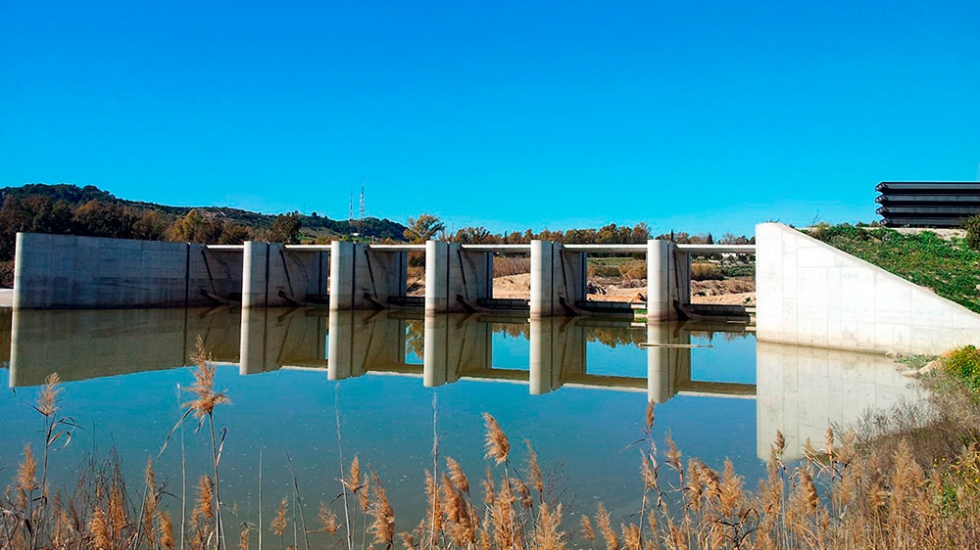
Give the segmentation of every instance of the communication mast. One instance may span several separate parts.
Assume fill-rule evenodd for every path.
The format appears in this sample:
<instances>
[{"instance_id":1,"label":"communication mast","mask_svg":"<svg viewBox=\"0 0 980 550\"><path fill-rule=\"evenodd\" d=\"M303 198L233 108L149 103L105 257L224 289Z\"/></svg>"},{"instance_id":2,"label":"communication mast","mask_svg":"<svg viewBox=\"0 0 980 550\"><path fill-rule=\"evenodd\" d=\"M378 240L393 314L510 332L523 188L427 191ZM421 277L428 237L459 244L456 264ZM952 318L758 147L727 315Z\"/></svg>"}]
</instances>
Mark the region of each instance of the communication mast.
<instances>
[{"instance_id":1,"label":"communication mast","mask_svg":"<svg viewBox=\"0 0 980 550\"><path fill-rule=\"evenodd\" d=\"M364 180L362 177L362 186L360 195L360 199L359 218L365 218L365 187Z\"/></svg>"},{"instance_id":2,"label":"communication mast","mask_svg":"<svg viewBox=\"0 0 980 550\"><path fill-rule=\"evenodd\" d=\"M353 220L354 219L353 198L353 194L352 190L350 194L349 213L349 220Z\"/></svg>"}]
</instances>

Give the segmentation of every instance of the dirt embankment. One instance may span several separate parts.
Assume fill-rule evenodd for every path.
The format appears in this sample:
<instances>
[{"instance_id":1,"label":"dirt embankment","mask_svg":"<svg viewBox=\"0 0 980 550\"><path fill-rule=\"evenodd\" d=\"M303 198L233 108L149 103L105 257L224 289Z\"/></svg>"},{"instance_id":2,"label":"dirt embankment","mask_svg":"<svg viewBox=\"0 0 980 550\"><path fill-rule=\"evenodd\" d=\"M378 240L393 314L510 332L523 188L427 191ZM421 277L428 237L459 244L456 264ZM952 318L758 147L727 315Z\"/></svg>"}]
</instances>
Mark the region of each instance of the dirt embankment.
<instances>
[{"instance_id":1,"label":"dirt embankment","mask_svg":"<svg viewBox=\"0 0 980 550\"><path fill-rule=\"evenodd\" d=\"M692 303L702 303L740 305L755 305L755 282L751 279L728 279L717 281L693 281L691 285ZM594 301L646 302L646 280L628 281L616 278L597 278L590 281L588 298ZM530 299L530 274L526 273L494 278L494 297L504 299ZM424 296L424 279L412 277L409 281L409 296Z\"/></svg>"}]
</instances>

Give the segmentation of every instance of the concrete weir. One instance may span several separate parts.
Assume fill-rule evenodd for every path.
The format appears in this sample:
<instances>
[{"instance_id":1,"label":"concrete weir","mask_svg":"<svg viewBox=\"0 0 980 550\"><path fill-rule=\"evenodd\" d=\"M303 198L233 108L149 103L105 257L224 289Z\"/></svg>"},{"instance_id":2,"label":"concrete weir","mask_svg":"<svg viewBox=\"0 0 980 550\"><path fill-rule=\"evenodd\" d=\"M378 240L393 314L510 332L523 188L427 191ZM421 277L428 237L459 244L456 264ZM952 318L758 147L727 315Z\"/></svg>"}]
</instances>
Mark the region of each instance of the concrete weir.
<instances>
[{"instance_id":1,"label":"concrete weir","mask_svg":"<svg viewBox=\"0 0 980 550\"><path fill-rule=\"evenodd\" d=\"M578 245L536 240L524 245L486 245L431 241L424 244L371 244L336 241L328 245L289 245L259 242L220 246L20 233L17 240L13 305L14 309L97 309L139 307L190 307L240 303L244 309L327 305L334 311L422 309L429 314L514 310L538 318L609 314L632 316L635 304L587 301L587 260L589 254L646 255L648 270L648 319L662 321L690 317L690 253L754 253L752 246L694 246L656 240L630 245ZM496 254L529 254L531 266L530 300L495 299L493 295L493 259ZM425 298L407 296L408 253L425 254Z\"/></svg>"}]
</instances>

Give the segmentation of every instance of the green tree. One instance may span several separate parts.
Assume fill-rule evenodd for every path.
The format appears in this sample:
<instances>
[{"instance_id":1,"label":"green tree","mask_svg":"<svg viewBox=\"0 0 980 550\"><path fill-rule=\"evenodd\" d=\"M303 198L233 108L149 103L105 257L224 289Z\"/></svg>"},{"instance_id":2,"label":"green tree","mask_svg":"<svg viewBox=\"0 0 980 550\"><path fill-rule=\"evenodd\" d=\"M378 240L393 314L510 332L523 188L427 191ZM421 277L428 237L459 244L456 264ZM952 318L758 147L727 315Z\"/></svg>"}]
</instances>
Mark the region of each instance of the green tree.
<instances>
[{"instance_id":1,"label":"green tree","mask_svg":"<svg viewBox=\"0 0 980 550\"><path fill-rule=\"evenodd\" d=\"M222 226L220 236L217 242L219 244L241 244L248 240L252 240L252 231L246 226L227 220Z\"/></svg>"},{"instance_id":2,"label":"green tree","mask_svg":"<svg viewBox=\"0 0 980 550\"><path fill-rule=\"evenodd\" d=\"M73 234L77 235L129 239L134 237L133 226L140 219L120 205L113 203L108 203L92 200L78 207L74 212L73 225Z\"/></svg>"},{"instance_id":3,"label":"green tree","mask_svg":"<svg viewBox=\"0 0 980 550\"><path fill-rule=\"evenodd\" d=\"M408 218L408 228L404 232L404 236L409 242L417 244L423 243L436 237L436 235L445 230L445 225L438 217L424 213L416 219Z\"/></svg>"},{"instance_id":4,"label":"green tree","mask_svg":"<svg viewBox=\"0 0 980 550\"><path fill-rule=\"evenodd\" d=\"M302 224L300 212L296 211L288 214L281 214L276 217L270 236L270 241L288 244L299 244L300 231Z\"/></svg>"},{"instance_id":5,"label":"green tree","mask_svg":"<svg viewBox=\"0 0 980 550\"><path fill-rule=\"evenodd\" d=\"M186 216L175 221L170 230L170 240L176 242L194 242L194 238L197 233L199 228L204 222L203 218L196 209L191 209Z\"/></svg>"}]
</instances>

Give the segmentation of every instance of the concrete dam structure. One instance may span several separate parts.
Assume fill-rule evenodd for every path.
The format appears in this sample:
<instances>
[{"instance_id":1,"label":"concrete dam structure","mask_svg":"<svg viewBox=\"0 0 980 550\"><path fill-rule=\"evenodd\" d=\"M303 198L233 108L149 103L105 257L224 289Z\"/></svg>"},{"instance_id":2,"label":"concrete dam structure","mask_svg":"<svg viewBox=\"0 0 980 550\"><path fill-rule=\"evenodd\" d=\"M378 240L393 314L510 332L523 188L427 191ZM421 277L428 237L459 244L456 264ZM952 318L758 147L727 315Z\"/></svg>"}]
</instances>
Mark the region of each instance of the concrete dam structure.
<instances>
[{"instance_id":1,"label":"concrete dam structure","mask_svg":"<svg viewBox=\"0 0 980 550\"><path fill-rule=\"evenodd\" d=\"M13 298L14 310L199 307L240 304L243 309L329 305L330 311L423 311L427 314L513 312L535 319L599 315L634 316L634 308L646 308L648 322L733 315L749 321L744 307L690 304L690 257L694 254L756 254L757 331L759 341L859 351L937 354L963 345L980 343L980 315L886 271L781 224L767 222L756 227L757 245L684 245L658 240L626 245L580 245L538 241L523 245L476 245L431 241L424 244L368 244L335 241L328 246L248 242L238 246L216 246L18 233ZM589 253L644 256L647 267L646 304L587 300L587 260ZM493 259L496 254L530 256L530 296L528 300L498 299L493 296ZM409 254L424 255L425 296L407 296Z\"/></svg>"},{"instance_id":2,"label":"concrete dam structure","mask_svg":"<svg viewBox=\"0 0 980 550\"><path fill-rule=\"evenodd\" d=\"M575 245L536 240L526 245L474 245L433 241L422 244L370 244L336 241L328 245L288 245L247 241L244 245L208 245L21 233L17 237L13 309L84 309L198 307L238 304L243 308L290 307L328 304L333 311L400 309L422 309L427 313L454 313L505 310L525 311L533 318L607 314L634 315L631 304L587 301L587 259L589 254L624 254L646 256L648 278L646 307L648 320L660 321L711 314L711 310L690 303L690 254L755 254L753 245L682 245L656 239L637 245ZM493 259L496 254L530 255L530 300L501 300L493 298ZM425 255L425 297L407 296L408 253Z\"/></svg>"}]
</instances>

